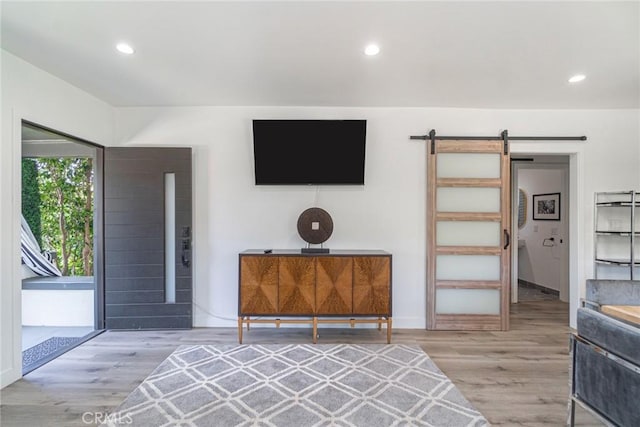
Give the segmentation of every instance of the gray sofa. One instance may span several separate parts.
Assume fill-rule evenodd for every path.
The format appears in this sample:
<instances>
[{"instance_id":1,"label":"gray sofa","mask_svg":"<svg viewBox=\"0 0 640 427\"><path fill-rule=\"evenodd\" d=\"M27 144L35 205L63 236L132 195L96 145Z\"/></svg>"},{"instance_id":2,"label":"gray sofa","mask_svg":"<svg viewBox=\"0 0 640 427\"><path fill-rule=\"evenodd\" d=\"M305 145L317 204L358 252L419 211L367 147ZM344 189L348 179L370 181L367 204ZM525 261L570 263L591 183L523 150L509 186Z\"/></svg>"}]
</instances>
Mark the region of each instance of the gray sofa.
<instances>
[{"instance_id":1,"label":"gray sofa","mask_svg":"<svg viewBox=\"0 0 640 427\"><path fill-rule=\"evenodd\" d=\"M574 425L575 404L578 403L592 412L608 425L636 427L640 425L640 329L638 325L615 318L599 311L602 305L640 305L640 281L600 280L588 280L585 298L577 313L577 332L571 335L572 365L572 385L569 424Z\"/></svg>"}]
</instances>

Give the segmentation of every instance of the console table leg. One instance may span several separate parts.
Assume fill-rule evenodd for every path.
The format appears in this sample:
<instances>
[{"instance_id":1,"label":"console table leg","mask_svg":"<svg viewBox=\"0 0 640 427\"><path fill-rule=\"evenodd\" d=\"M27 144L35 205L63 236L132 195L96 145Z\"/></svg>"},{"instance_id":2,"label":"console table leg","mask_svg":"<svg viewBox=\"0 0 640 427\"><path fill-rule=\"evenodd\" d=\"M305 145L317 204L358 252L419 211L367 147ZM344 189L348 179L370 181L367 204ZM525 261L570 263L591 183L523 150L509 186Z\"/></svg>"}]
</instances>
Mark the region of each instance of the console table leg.
<instances>
[{"instance_id":1,"label":"console table leg","mask_svg":"<svg viewBox=\"0 0 640 427\"><path fill-rule=\"evenodd\" d=\"M381 331L382 329L382 317L378 317L378 331Z\"/></svg>"},{"instance_id":2,"label":"console table leg","mask_svg":"<svg viewBox=\"0 0 640 427\"><path fill-rule=\"evenodd\" d=\"M387 319L387 343L390 344L391 342L392 324L392 319L393 318L389 317Z\"/></svg>"},{"instance_id":3,"label":"console table leg","mask_svg":"<svg viewBox=\"0 0 640 427\"><path fill-rule=\"evenodd\" d=\"M243 326L243 319L242 317L238 317L238 338L239 344L242 344Z\"/></svg>"},{"instance_id":4,"label":"console table leg","mask_svg":"<svg viewBox=\"0 0 640 427\"><path fill-rule=\"evenodd\" d=\"M313 317L313 343L316 344L317 344L317 335L318 337L317 330L317 317Z\"/></svg>"},{"instance_id":5,"label":"console table leg","mask_svg":"<svg viewBox=\"0 0 640 427\"><path fill-rule=\"evenodd\" d=\"M247 316L246 321L247 331L251 330L250 329L250 318L251 317Z\"/></svg>"}]
</instances>

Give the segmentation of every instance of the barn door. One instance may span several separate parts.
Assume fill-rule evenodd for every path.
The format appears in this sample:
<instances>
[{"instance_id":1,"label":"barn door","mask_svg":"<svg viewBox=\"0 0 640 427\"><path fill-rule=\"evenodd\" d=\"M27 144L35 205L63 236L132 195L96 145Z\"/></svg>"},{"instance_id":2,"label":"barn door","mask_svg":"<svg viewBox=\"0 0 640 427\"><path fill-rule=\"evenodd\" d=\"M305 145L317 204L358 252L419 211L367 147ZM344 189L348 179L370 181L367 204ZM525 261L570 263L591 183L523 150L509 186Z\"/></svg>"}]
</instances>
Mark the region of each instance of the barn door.
<instances>
[{"instance_id":1,"label":"barn door","mask_svg":"<svg viewBox=\"0 0 640 427\"><path fill-rule=\"evenodd\" d=\"M464 140L434 140L432 153L428 154L428 218L427 229L428 237L427 276L427 329L464 330L507 330L509 319L510 249L509 155L504 141L496 140L476 141Z\"/></svg>"},{"instance_id":2,"label":"barn door","mask_svg":"<svg viewBox=\"0 0 640 427\"><path fill-rule=\"evenodd\" d=\"M192 327L192 293L191 238L192 234L191 173L191 148L159 148L116 147L105 148L104 163L105 306L106 329L180 329Z\"/></svg>"}]
</instances>

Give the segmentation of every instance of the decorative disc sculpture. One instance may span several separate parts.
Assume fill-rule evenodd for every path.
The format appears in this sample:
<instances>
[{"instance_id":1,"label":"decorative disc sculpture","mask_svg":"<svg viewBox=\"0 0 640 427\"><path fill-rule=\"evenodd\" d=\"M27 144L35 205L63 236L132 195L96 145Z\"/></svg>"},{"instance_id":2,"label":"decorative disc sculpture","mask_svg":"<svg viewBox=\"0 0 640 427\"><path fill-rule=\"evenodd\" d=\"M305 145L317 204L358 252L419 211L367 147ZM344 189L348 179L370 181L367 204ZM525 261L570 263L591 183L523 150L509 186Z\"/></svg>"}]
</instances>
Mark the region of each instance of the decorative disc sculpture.
<instances>
[{"instance_id":1,"label":"decorative disc sculpture","mask_svg":"<svg viewBox=\"0 0 640 427\"><path fill-rule=\"evenodd\" d=\"M321 244L329 239L333 231L333 222L331 217L328 212L320 208L314 207L302 212L298 219L297 224L298 232L302 239L309 244ZM302 252L319 253L326 253L330 250L322 248L308 248L302 248Z\"/></svg>"}]
</instances>

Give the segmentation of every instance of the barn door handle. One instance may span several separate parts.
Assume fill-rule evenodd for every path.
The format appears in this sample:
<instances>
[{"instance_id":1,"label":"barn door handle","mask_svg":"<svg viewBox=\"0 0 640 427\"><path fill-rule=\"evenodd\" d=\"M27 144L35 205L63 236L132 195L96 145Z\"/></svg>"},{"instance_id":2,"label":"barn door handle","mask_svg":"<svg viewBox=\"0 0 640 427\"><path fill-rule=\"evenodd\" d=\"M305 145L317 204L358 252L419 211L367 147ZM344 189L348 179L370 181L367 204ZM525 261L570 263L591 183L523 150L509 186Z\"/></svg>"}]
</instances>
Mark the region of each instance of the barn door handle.
<instances>
[{"instance_id":1,"label":"barn door handle","mask_svg":"<svg viewBox=\"0 0 640 427\"><path fill-rule=\"evenodd\" d=\"M504 236L505 244L503 249L505 249L506 250L510 244L510 237L509 233L505 228L504 231Z\"/></svg>"}]
</instances>

